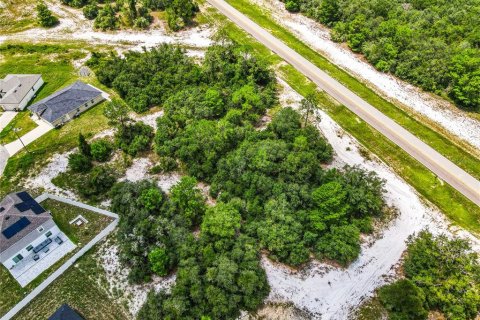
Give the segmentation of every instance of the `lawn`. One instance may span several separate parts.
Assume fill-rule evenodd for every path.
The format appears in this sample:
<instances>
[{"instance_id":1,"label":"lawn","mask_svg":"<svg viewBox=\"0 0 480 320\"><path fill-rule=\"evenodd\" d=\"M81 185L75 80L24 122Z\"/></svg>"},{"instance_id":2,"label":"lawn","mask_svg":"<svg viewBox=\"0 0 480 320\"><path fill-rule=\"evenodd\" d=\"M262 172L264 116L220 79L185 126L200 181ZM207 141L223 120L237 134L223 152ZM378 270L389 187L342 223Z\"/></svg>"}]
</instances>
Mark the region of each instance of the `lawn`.
<instances>
[{"instance_id":1,"label":"lawn","mask_svg":"<svg viewBox=\"0 0 480 320\"><path fill-rule=\"evenodd\" d=\"M34 101L42 99L63 87L79 79L71 62L86 57L86 49L94 50L80 42L75 44L44 44L40 45L28 44L5 44L0 46L0 78L8 73L42 73L45 84ZM60 128L50 131L34 142L29 145L30 154L23 150L9 159L0 183L0 196L8 193L14 188L18 188L21 184L21 180L29 175L33 169L37 169L46 163L52 154L69 150L76 146L79 132L90 138L97 133L109 127L107 119L103 115L104 102L85 112L73 121L69 122ZM105 90L106 88L101 85L92 77L81 79Z\"/></svg>"},{"instance_id":2,"label":"lawn","mask_svg":"<svg viewBox=\"0 0 480 320\"><path fill-rule=\"evenodd\" d=\"M61 230L77 245L76 249L68 254L24 288L22 288L10 274L5 267L0 266L0 292L3 292L0 296L0 316L6 313L26 295L42 282L60 266L97 235L102 230L112 222L112 218L87 210L72 206L52 199L48 199L41 203L43 207L51 212L54 220ZM70 225L69 222L80 214L90 222L79 227Z\"/></svg>"},{"instance_id":3,"label":"lawn","mask_svg":"<svg viewBox=\"0 0 480 320\"><path fill-rule=\"evenodd\" d=\"M22 136L30 131L38 125L31 119L29 110L24 110L26 111L19 112L15 117L0 133L0 144L7 144L17 139L17 133L20 137ZM19 129L16 134L13 130L13 128Z\"/></svg>"},{"instance_id":4,"label":"lawn","mask_svg":"<svg viewBox=\"0 0 480 320\"><path fill-rule=\"evenodd\" d=\"M46 319L59 307L64 303L66 303L79 312L85 319L92 320L126 320L131 318L124 306L117 303L108 293L106 289L106 279L104 271L98 264L94 257L94 249L84 255L77 263L67 270L67 271L13 318L17 320Z\"/></svg>"},{"instance_id":5,"label":"lawn","mask_svg":"<svg viewBox=\"0 0 480 320\"><path fill-rule=\"evenodd\" d=\"M339 125L353 136L367 149L379 157L412 186L423 196L437 206L454 223L480 236L480 208L474 204L449 185L441 181L429 170L377 131L360 119L345 107L340 105L324 94L319 94L320 107L330 115ZM224 29L232 39L252 50L258 55L277 68L280 75L292 88L304 96L310 92L316 90L316 85L291 66L284 63L282 59L268 49L221 15L214 8L204 12L209 16L211 21L224 21ZM480 162L476 159L472 165L476 170L480 170Z\"/></svg>"},{"instance_id":6,"label":"lawn","mask_svg":"<svg viewBox=\"0 0 480 320\"><path fill-rule=\"evenodd\" d=\"M238 10L246 15L255 22L267 30L286 44L334 78L402 126L456 164L477 178L480 178L480 160L472 154L478 152L457 138L442 131L440 127L429 124L422 123L420 118L417 119L400 108L384 99L378 95L364 84L340 68L330 62L323 56L305 44L289 31L276 23L263 9L247 0L227 0L227 2Z\"/></svg>"}]
</instances>

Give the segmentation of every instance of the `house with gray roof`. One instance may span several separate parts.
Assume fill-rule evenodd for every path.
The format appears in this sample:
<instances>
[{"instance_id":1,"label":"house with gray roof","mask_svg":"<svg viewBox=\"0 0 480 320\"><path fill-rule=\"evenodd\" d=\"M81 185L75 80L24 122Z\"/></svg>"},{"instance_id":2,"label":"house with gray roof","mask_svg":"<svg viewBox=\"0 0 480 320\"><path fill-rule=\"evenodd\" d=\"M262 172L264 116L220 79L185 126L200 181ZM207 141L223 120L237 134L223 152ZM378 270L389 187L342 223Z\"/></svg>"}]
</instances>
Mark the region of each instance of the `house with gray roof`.
<instances>
[{"instance_id":1,"label":"house with gray roof","mask_svg":"<svg viewBox=\"0 0 480 320\"><path fill-rule=\"evenodd\" d=\"M8 194L0 203L0 261L13 275L12 271L17 265L22 263L22 260L28 256L37 254L40 250L45 250L52 241L52 238L59 234L60 230L54 221L50 213L46 210L26 192L21 192Z\"/></svg>"},{"instance_id":2,"label":"house with gray roof","mask_svg":"<svg viewBox=\"0 0 480 320\"><path fill-rule=\"evenodd\" d=\"M58 91L46 98L34 104L28 108L35 115L40 119L55 127L60 126L81 114L83 112L91 108L105 99L102 94L102 91L92 86L81 81L77 81L69 86Z\"/></svg>"},{"instance_id":3,"label":"house with gray roof","mask_svg":"<svg viewBox=\"0 0 480 320\"><path fill-rule=\"evenodd\" d=\"M0 107L7 111L19 111L24 109L32 98L33 98L44 83L44 82L40 74L9 74L4 79L0 79Z\"/></svg>"}]
</instances>

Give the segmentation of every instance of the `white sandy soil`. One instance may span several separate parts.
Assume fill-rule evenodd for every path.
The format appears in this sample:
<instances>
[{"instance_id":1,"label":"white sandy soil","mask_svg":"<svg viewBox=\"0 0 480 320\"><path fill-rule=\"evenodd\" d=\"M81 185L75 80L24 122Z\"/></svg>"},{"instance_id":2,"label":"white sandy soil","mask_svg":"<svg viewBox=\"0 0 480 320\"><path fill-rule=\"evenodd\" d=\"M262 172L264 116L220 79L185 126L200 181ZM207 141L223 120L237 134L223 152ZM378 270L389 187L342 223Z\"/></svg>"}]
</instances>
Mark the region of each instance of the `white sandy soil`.
<instances>
[{"instance_id":1,"label":"white sandy soil","mask_svg":"<svg viewBox=\"0 0 480 320\"><path fill-rule=\"evenodd\" d=\"M110 240L102 243L96 257L105 271L110 293L115 297L120 294L122 298L128 301L129 310L132 315L136 315L146 299L148 292L153 289L157 292L163 289L168 290L175 281L175 275L163 278L159 277L154 277L151 283L140 285L133 285L128 282L128 276L129 270L120 264L118 253L118 247L110 243Z\"/></svg>"},{"instance_id":2,"label":"white sandy soil","mask_svg":"<svg viewBox=\"0 0 480 320\"><path fill-rule=\"evenodd\" d=\"M208 47L211 43L211 38L212 30L206 27L201 26L173 33L169 31L162 25L160 25L148 30L136 30L128 31L124 30L105 32L93 30L93 22L85 19L81 10L75 9L61 4L57 1L50 1L49 7L60 19L60 23L53 28L48 29L40 28L31 29L15 34L0 36L0 44L5 41L12 40L35 42L40 42L61 40L72 41L76 40L85 41L92 44L105 44L117 46L121 48L127 48L131 50L142 50L143 47L148 48L154 47L162 43L176 43L184 45L190 48L197 48L197 50L193 50L193 55L198 55L198 49L204 48Z\"/></svg>"},{"instance_id":3,"label":"white sandy soil","mask_svg":"<svg viewBox=\"0 0 480 320\"><path fill-rule=\"evenodd\" d=\"M375 90L389 99L398 101L413 111L426 117L438 124L446 130L475 147L480 149L480 121L470 117L467 113L459 109L447 101L439 97L421 90L391 75L378 71L364 60L361 56L354 53L331 40L329 30L320 24L300 14L293 14L284 9L284 4L278 0L251 0L255 3L268 10L277 22L288 29L304 42L327 57L330 61L365 81Z\"/></svg>"},{"instance_id":4,"label":"white sandy soil","mask_svg":"<svg viewBox=\"0 0 480 320\"><path fill-rule=\"evenodd\" d=\"M440 233L455 234L470 239L473 243L475 250L480 251L480 241L467 232L451 227L440 212L435 208L427 205L408 184L399 177L387 166L377 159L366 160L360 155L358 142L339 127L327 114L320 112L321 122L316 125L333 147L336 154L333 166L342 168L345 164L352 165L360 165L364 168L375 172L382 178L386 180L386 200L388 205L396 207L399 211L399 215L390 224L378 240L366 238L360 257L346 269L340 269L317 262L313 262L300 272L294 272L290 269L263 258L262 263L266 270L271 288L270 301L291 301L298 307L306 310L313 314L314 318L329 319L347 319L351 310L357 306L366 298L371 296L376 288L384 284L395 275L394 268L406 247L405 240L411 235L425 228L436 234ZM284 87L281 97L281 102L293 107L297 106L302 97L292 90L285 82L281 81Z\"/></svg>"}]
</instances>

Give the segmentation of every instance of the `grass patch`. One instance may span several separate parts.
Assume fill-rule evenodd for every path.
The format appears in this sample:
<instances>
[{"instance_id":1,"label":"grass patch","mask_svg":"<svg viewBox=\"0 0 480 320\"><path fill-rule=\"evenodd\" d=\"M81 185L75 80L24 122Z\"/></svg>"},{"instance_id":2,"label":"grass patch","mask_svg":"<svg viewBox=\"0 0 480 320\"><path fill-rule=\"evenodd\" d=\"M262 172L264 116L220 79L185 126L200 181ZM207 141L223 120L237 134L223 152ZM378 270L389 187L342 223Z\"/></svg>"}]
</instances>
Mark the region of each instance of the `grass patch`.
<instances>
[{"instance_id":1,"label":"grass patch","mask_svg":"<svg viewBox=\"0 0 480 320\"><path fill-rule=\"evenodd\" d=\"M9 73L37 73L42 74L45 84L36 97L35 101L42 99L61 88L74 82L79 78L71 62L86 57L86 49L93 49L80 43L72 44L44 44L40 45L11 43L0 46L1 61L0 66L0 78ZM23 150L9 159L0 183L0 195L4 195L19 187L22 179L28 176L32 169L42 167L48 160L49 156L57 152L63 152L71 149L76 146L79 132L89 137L109 127L108 121L103 115L104 102L83 113L77 118L58 129L51 130L28 146L31 154ZM92 76L87 78L82 78L82 81L88 82L104 90L105 88Z\"/></svg>"},{"instance_id":2,"label":"grass patch","mask_svg":"<svg viewBox=\"0 0 480 320\"><path fill-rule=\"evenodd\" d=\"M0 144L7 144L17 139L17 136L13 130L15 128L21 129L17 133L20 137L37 127L37 125L30 117L30 112L27 110L18 113L14 118L0 133Z\"/></svg>"},{"instance_id":3,"label":"grass patch","mask_svg":"<svg viewBox=\"0 0 480 320\"><path fill-rule=\"evenodd\" d=\"M55 222L62 231L77 245L84 245L90 241L113 221L113 218L88 210L51 199L48 199L42 202L43 207L51 212ZM72 225L69 222L73 219L79 215L82 215L89 222L80 226Z\"/></svg>"},{"instance_id":4,"label":"grass patch","mask_svg":"<svg viewBox=\"0 0 480 320\"><path fill-rule=\"evenodd\" d=\"M36 0L3 0L4 8L0 9L0 34L5 34L19 32L36 26L36 20L34 16Z\"/></svg>"},{"instance_id":5,"label":"grass patch","mask_svg":"<svg viewBox=\"0 0 480 320\"><path fill-rule=\"evenodd\" d=\"M378 298L374 297L363 303L357 311L353 318L356 320L361 320L382 319L388 319L388 314L381 304Z\"/></svg>"},{"instance_id":6,"label":"grass patch","mask_svg":"<svg viewBox=\"0 0 480 320\"><path fill-rule=\"evenodd\" d=\"M449 185L441 181L427 168L381 134L359 118L345 107L335 102L325 94L319 94L322 109L328 113L338 124L353 136L367 149L378 156L420 193L424 197L437 206L454 223L478 235L480 234L480 208ZM207 11L212 19L225 22L224 29L231 38L251 49L268 62L276 66L283 79L295 90L302 95L317 90L317 86L309 80L302 74L290 65L284 63L283 60L235 25L219 14L214 8ZM480 169L479 160L474 163L477 170Z\"/></svg>"},{"instance_id":7,"label":"grass patch","mask_svg":"<svg viewBox=\"0 0 480 320\"><path fill-rule=\"evenodd\" d=\"M42 319L47 319L57 309L64 303L66 303L79 312L85 319L94 320L126 320L132 318L128 314L127 310L109 295L107 291L107 281L103 268L99 266L94 257L95 251L89 251L74 265L69 269L28 305L13 318L19 320Z\"/></svg>"},{"instance_id":8,"label":"grass patch","mask_svg":"<svg viewBox=\"0 0 480 320\"><path fill-rule=\"evenodd\" d=\"M247 0L227 0L228 3L257 23L307 59L361 97L386 115L405 128L453 162L466 171L478 179L480 178L480 160L470 153L465 151L472 148L454 137L448 137L438 132L439 128L431 128L421 123L411 115L408 114L400 108L382 98L360 81L330 62L320 54L312 49L301 41L289 31L276 23L273 20L268 14L258 6Z\"/></svg>"}]
</instances>

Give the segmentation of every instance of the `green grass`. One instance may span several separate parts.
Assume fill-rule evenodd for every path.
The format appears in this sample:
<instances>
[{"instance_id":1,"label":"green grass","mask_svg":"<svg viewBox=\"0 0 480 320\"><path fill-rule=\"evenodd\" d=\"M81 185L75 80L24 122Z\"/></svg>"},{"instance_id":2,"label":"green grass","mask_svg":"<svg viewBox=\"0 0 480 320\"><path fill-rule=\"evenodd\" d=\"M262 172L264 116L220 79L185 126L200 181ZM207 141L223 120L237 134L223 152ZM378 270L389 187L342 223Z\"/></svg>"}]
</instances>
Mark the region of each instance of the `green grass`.
<instances>
[{"instance_id":1,"label":"green grass","mask_svg":"<svg viewBox=\"0 0 480 320\"><path fill-rule=\"evenodd\" d=\"M36 0L6 0L2 1L6 8L0 9L0 34L5 34L23 31L30 28L36 26L36 20L34 16L35 12L35 8Z\"/></svg>"},{"instance_id":2,"label":"green grass","mask_svg":"<svg viewBox=\"0 0 480 320\"><path fill-rule=\"evenodd\" d=\"M54 313L63 303L67 303L84 317L84 319L93 320L126 320L131 318L125 308L108 294L106 277L103 268L99 266L94 257L94 251L89 251L73 266L70 268L58 279L13 318L17 320L46 319Z\"/></svg>"},{"instance_id":3,"label":"green grass","mask_svg":"<svg viewBox=\"0 0 480 320\"><path fill-rule=\"evenodd\" d=\"M65 256L24 288L23 289L10 274L7 269L2 266L0 268L0 290L2 293L0 296L0 316L6 313L26 295L36 287L64 263L112 222L112 218L87 210L72 206L52 199L48 199L41 203L43 207L51 212L54 220L58 226L77 246L77 248ZM68 223L80 214L90 222L81 226L73 226Z\"/></svg>"},{"instance_id":4,"label":"green grass","mask_svg":"<svg viewBox=\"0 0 480 320\"><path fill-rule=\"evenodd\" d=\"M5 44L0 46L0 77L8 73L42 73L45 84L34 101L42 99L79 78L71 62L83 58L86 54L85 49L93 49L80 43L74 44L45 44L41 45L23 44ZM109 127L108 121L103 115L104 102L87 111L74 120L69 122L60 128L52 130L47 133L29 145L30 154L23 150L9 159L0 183L0 196L20 187L22 179L28 176L34 169L38 169L47 162L50 156L57 152L68 151L76 146L79 132L89 137ZM81 79L103 89L107 89L92 77Z\"/></svg>"},{"instance_id":5,"label":"green grass","mask_svg":"<svg viewBox=\"0 0 480 320\"><path fill-rule=\"evenodd\" d=\"M17 139L17 135L21 137L22 136L38 126L30 117L30 113L27 109L27 111L23 111L18 113L15 117L0 133L0 144L7 144ZM17 134L13 131L13 128L19 128Z\"/></svg>"},{"instance_id":6,"label":"green grass","mask_svg":"<svg viewBox=\"0 0 480 320\"><path fill-rule=\"evenodd\" d=\"M475 152L472 147L467 145L454 137L441 132L440 127L429 127L429 125L423 124L412 115L406 113L405 111L384 99L378 95L364 84L343 70L331 63L323 56L305 44L289 31L276 23L273 20L268 14L258 6L252 3L248 0L227 0L228 3L246 15L258 24L266 29L293 49L368 102L379 110L435 149L463 169L478 179L480 178L480 160L468 151Z\"/></svg>"},{"instance_id":7,"label":"green grass","mask_svg":"<svg viewBox=\"0 0 480 320\"><path fill-rule=\"evenodd\" d=\"M381 134L359 118L345 107L338 104L324 94L319 94L322 109L328 113L338 124L353 136L367 149L375 154L392 168L398 174L417 190L420 194L437 206L454 223L480 236L480 208L474 204L449 185L441 181L429 170ZM228 21L215 10L211 9L206 12L213 19L223 21L225 30L231 38L253 51L269 63L277 67L282 77L291 87L302 95L315 91L317 87L302 74L288 64L283 63L283 60L232 23ZM475 165L480 168L478 160Z\"/></svg>"}]
</instances>

